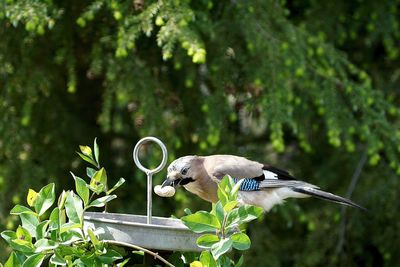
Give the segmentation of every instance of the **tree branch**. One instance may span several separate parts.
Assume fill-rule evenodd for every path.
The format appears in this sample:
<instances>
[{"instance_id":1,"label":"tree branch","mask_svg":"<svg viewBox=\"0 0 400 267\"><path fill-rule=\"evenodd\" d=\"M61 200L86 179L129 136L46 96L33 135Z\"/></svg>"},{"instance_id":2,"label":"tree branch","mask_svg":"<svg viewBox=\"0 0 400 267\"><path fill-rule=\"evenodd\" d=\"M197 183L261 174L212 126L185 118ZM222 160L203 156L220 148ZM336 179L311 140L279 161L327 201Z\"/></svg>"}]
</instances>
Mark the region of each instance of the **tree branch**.
<instances>
[{"instance_id":1,"label":"tree branch","mask_svg":"<svg viewBox=\"0 0 400 267\"><path fill-rule=\"evenodd\" d=\"M115 245L119 245L132 248L138 250L142 251L151 255L158 259L164 263L168 266L172 267L176 267L174 265L170 263L162 257L156 253L149 250L145 248L135 245L124 242L117 241L113 240L101 240L106 243Z\"/></svg>"},{"instance_id":2,"label":"tree branch","mask_svg":"<svg viewBox=\"0 0 400 267\"><path fill-rule=\"evenodd\" d=\"M346 198L350 199L357 183L361 174L363 168L365 164L367 157L367 152L364 152L358 163L356 168L353 174L350 185L349 186L346 193ZM342 206L341 211L341 219L339 227L339 233L338 242L336 247L335 252L336 255L340 254L341 251L345 240L346 222L346 211L347 206Z\"/></svg>"}]
</instances>

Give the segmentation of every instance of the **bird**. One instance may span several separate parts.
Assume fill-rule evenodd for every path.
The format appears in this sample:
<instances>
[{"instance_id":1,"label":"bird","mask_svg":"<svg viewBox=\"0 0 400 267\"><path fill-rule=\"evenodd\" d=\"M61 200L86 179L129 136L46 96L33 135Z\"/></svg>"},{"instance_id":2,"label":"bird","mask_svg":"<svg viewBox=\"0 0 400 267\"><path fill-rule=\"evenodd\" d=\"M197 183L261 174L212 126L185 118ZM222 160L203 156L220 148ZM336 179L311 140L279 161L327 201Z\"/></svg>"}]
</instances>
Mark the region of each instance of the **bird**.
<instances>
[{"instance_id":1,"label":"bird","mask_svg":"<svg viewBox=\"0 0 400 267\"><path fill-rule=\"evenodd\" d=\"M176 159L167 167L167 177L160 187L171 186L175 188L182 186L188 191L209 202L215 203L218 202L218 184L224 176L228 175L232 177L235 183L242 179L244 179L239 188L238 197L238 201L240 205L248 204L261 207L266 212L270 211L275 205L284 203L286 198L299 198L314 197L365 210L365 208L346 198L321 190L318 186L299 180L293 176L287 171L239 156L231 155L218 155L202 156L190 155Z\"/></svg>"}]
</instances>

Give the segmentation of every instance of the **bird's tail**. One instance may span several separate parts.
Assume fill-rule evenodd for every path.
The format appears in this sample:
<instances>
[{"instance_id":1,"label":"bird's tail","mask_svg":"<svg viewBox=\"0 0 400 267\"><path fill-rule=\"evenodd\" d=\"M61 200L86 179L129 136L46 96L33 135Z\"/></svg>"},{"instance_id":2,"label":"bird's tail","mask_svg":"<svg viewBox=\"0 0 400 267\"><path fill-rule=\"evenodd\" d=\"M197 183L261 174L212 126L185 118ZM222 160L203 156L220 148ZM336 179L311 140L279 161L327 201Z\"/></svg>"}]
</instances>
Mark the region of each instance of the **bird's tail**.
<instances>
[{"instance_id":1,"label":"bird's tail","mask_svg":"<svg viewBox=\"0 0 400 267\"><path fill-rule=\"evenodd\" d=\"M334 194L327 192L323 191L319 189L307 186L299 186L297 187L292 187L291 189L295 192L300 193L311 196L330 201L349 206L358 208L366 211L367 210L363 207L346 198L338 196Z\"/></svg>"}]
</instances>

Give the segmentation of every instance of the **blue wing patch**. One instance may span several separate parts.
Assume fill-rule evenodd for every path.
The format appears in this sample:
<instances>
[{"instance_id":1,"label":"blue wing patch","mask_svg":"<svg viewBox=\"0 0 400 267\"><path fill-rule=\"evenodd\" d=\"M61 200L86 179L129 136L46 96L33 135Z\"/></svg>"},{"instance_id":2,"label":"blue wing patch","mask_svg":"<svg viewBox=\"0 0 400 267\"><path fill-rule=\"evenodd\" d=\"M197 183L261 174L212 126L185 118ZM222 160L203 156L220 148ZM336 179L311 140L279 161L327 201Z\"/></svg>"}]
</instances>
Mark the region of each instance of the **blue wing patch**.
<instances>
[{"instance_id":1,"label":"blue wing patch","mask_svg":"<svg viewBox=\"0 0 400 267\"><path fill-rule=\"evenodd\" d=\"M259 190L260 182L254 179L250 178L246 178L241 180L244 180L241 184L239 188L240 191L257 191ZM236 185L237 181L238 183L238 179L234 178L233 179Z\"/></svg>"}]
</instances>

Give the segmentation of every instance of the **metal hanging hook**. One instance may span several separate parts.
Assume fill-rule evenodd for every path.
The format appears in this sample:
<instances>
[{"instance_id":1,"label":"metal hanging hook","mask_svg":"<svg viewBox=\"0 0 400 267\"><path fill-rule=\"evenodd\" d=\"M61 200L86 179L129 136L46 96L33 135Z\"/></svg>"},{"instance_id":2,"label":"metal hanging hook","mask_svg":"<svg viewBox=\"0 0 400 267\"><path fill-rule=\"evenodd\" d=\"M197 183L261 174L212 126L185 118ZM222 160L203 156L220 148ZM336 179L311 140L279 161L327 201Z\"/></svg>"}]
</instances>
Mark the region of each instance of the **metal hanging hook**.
<instances>
[{"instance_id":1,"label":"metal hanging hook","mask_svg":"<svg viewBox=\"0 0 400 267\"><path fill-rule=\"evenodd\" d=\"M157 173L162 170L165 166L167 162L167 149L161 140L157 138L153 137L146 137L139 140L135 146L133 153L133 158L135 163L137 167L147 175L147 224L151 224L152 218L152 178L153 174ZM162 151L163 157L161 162L157 168L150 170L143 166L140 161L138 156L140 147L145 143L150 141L154 142L158 144Z\"/></svg>"}]
</instances>

